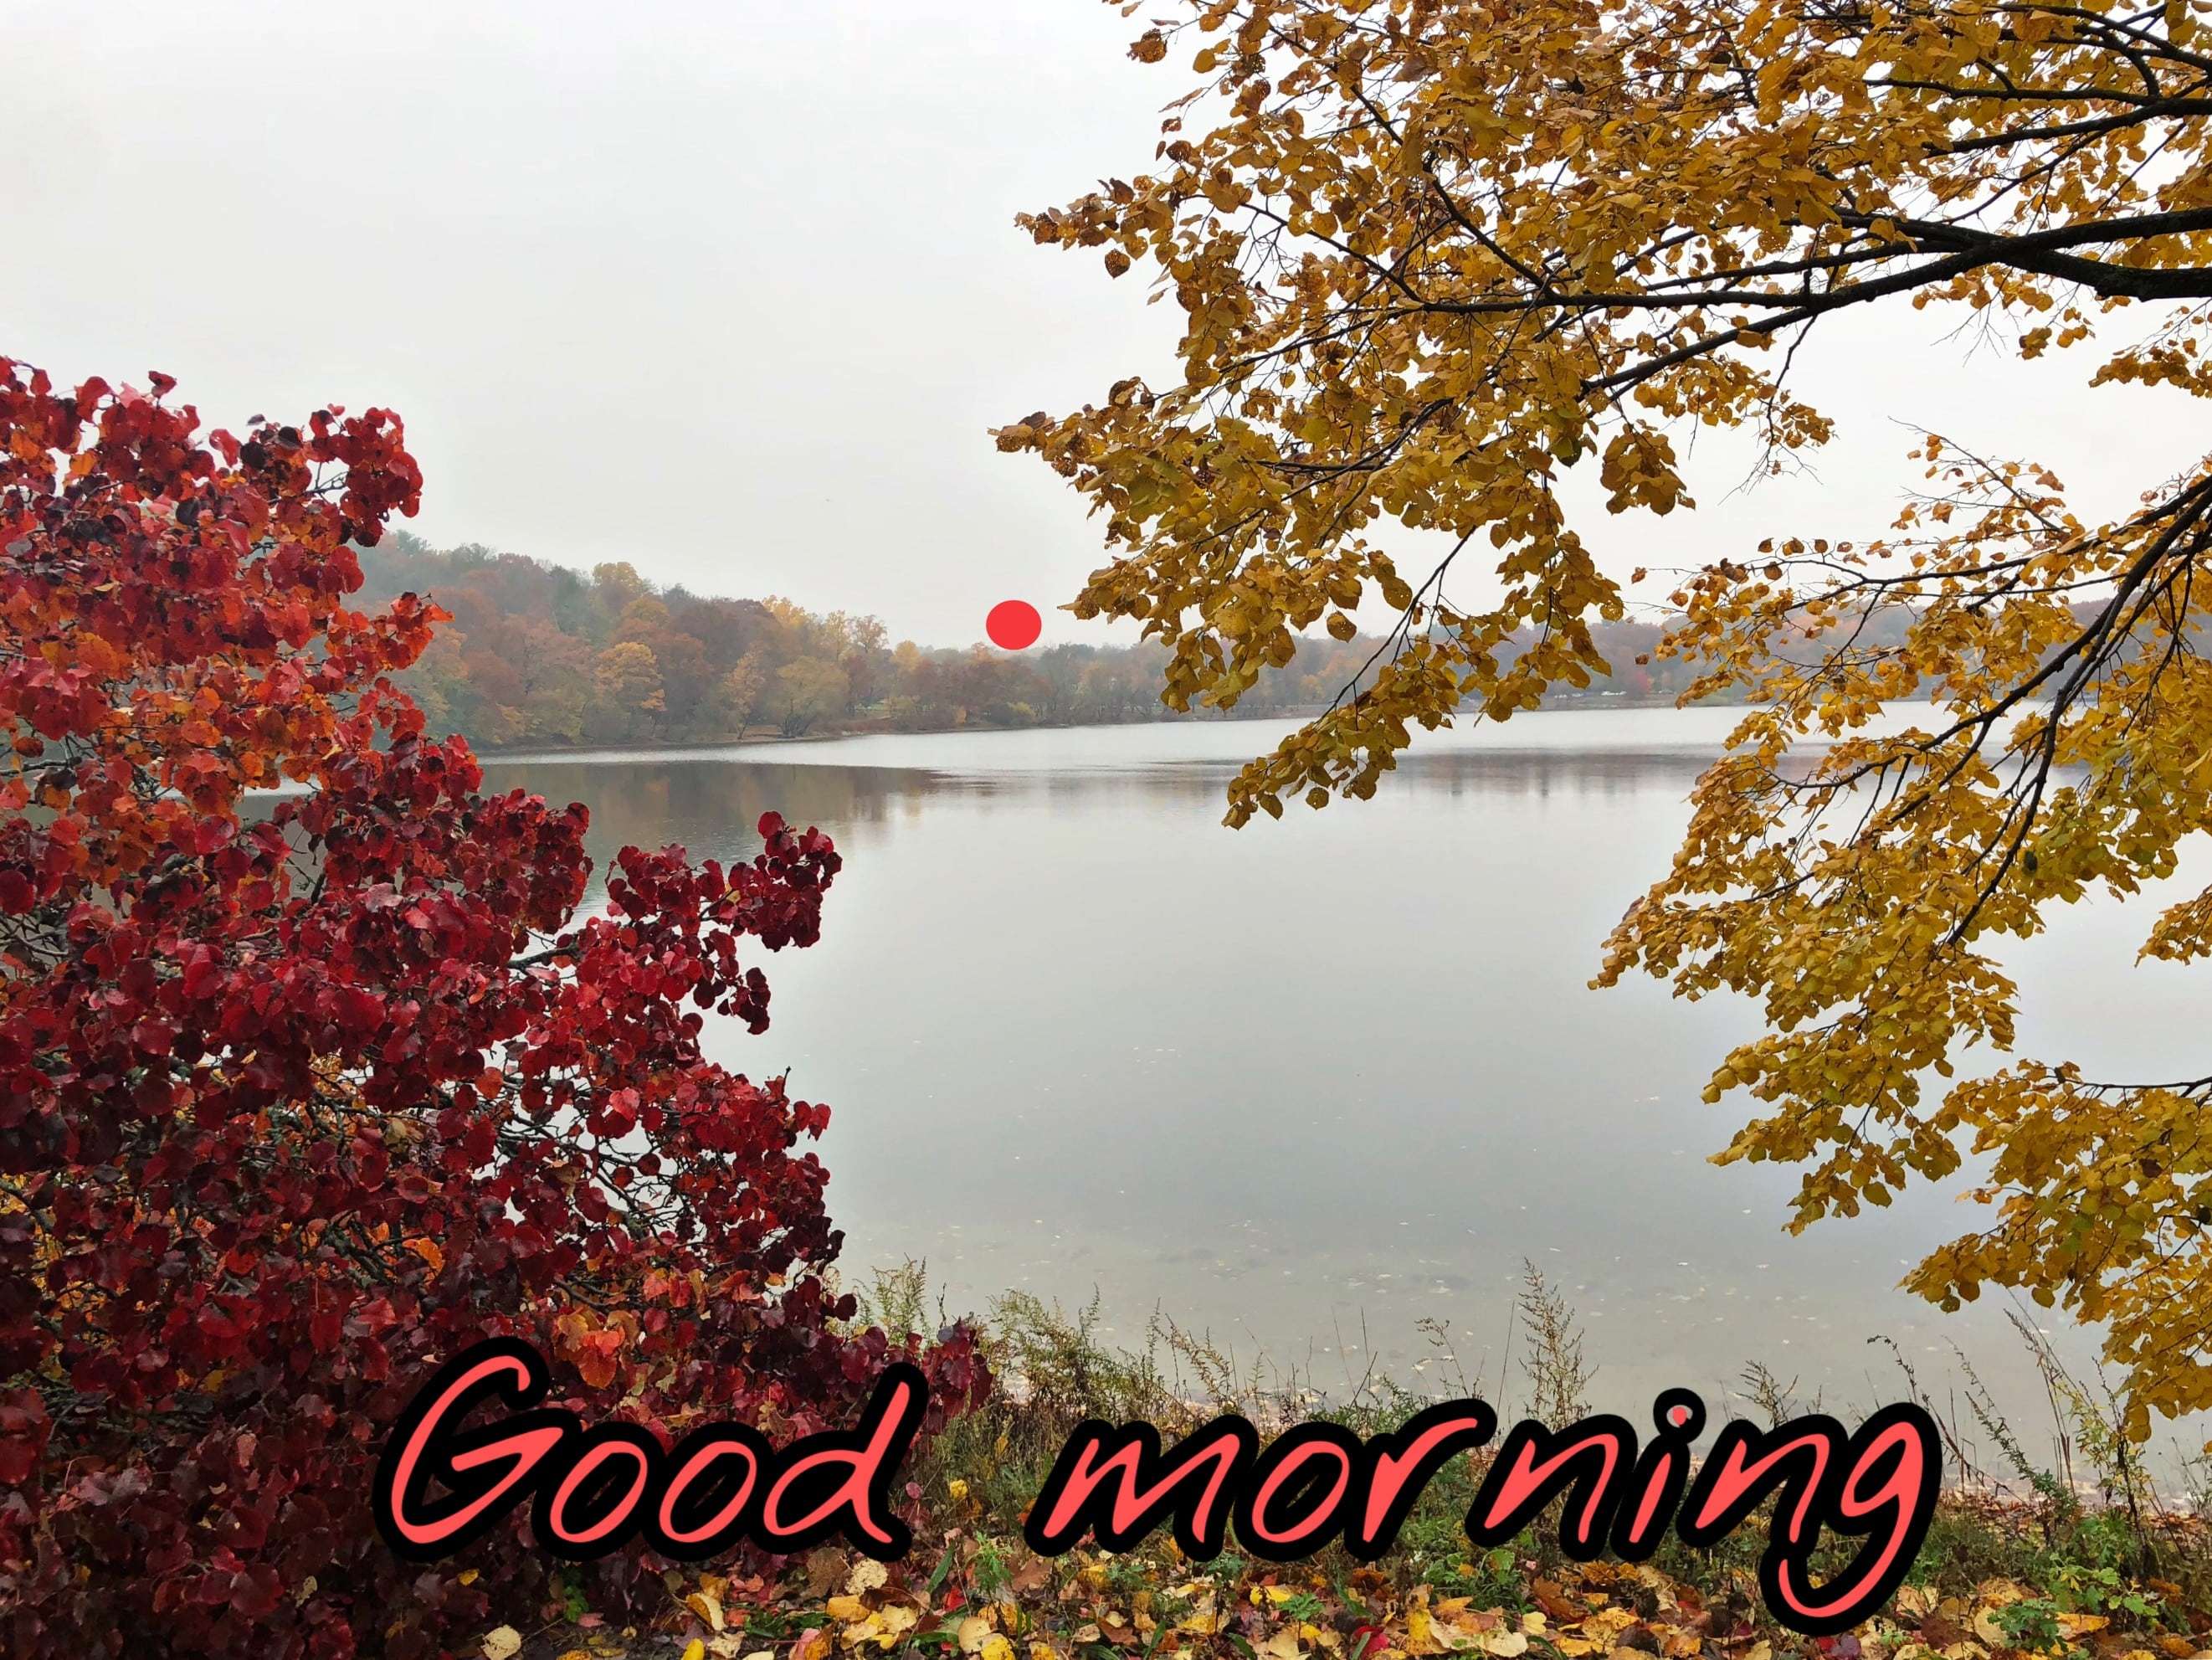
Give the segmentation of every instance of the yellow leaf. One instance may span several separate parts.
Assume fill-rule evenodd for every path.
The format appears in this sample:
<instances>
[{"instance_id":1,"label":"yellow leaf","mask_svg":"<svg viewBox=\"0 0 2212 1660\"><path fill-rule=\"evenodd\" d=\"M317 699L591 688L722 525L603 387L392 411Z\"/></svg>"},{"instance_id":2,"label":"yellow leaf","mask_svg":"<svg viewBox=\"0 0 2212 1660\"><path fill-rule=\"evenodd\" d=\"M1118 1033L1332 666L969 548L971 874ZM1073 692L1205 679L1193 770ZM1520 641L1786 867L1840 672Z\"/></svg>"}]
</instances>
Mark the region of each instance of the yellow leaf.
<instances>
[{"instance_id":1,"label":"yellow leaf","mask_svg":"<svg viewBox=\"0 0 2212 1660\"><path fill-rule=\"evenodd\" d=\"M1435 1633L1434 1623L1428 1609L1417 1606L1407 1609L1406 1620L1406 1633L1402 1644L1403 1650L1407 1655L1422 1656L1437 1653L1442 1646Z\"/></svg>"},{"instance_id":2,"label":"yellow leaf","mask_svg":"<svg viewBox=\"0 0 2212 1660\"><path fill-rule=\"evenodd\" d=\"M915 1608L906 1605L895 1605L884 1607L876 1617L882 1629L878 1640L887 1649L918 1623L919 1614Z\"/></svg>"},{"instance_id":3,"label":"yellow leaf","mask_svg":"<svg viewBox=\"0 0 2212 1660\"><path fill-rule=\"evenodd\" d=\"M482 1641L483 1660L508 1660L520 1650L523 1643L520 1633L511 1626L501 1626L486 1633Z\"/></svg>"}]
</instances>

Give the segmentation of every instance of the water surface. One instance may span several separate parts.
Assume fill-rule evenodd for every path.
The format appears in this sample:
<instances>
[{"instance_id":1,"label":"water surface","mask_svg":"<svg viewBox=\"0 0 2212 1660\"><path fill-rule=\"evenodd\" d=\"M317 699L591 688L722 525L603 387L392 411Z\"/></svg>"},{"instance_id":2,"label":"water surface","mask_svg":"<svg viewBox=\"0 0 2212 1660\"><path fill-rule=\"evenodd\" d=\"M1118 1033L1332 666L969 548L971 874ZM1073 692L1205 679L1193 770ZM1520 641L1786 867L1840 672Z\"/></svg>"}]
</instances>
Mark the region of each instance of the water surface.
<instances>
[{"instance_id":1,"label":"water surface","mask_svg":"<svg viewBox=\"0 0 2212 1660\"><path fill-rule=\"evenodd\" d=\"M1599 1404L1641 1414L1657 1388L1686 1383L1717 1400L1754 1360L1841 1409L1901 1395L1886 1334L1943 1390L1962 1348L2039 1447L2050 1412L1996 1297L1950 1316L1894 1288L1921 1253L1977 1224L1959 1189L1915 1188L1889 1209L1784 1236L1789 1171L1706 1163L1748 1107L1703 1105L1699 1091L1724 1049L1754 1029L1746 1004L1674 1001L1656 982L1589 990L1607 930L1671 856L1693 777L1730 722L1724 710L1544 713L1426 742L1371 801L1222 829L1225 780L1290 723L1231 722L856 739L698 751L500 760L491 777L590 806L595 851L676 841L697 856L750 857L763 809L830 830L846 855L817 946L770 959L773 1026L756 1039L732 1025L710 1037L715 1057L756 1075L790 1067L794 1091L835 1109L823 1150L848 1270L921 1256L956 1313L1015 1286L1073 1305L1100 1297L1109 1328L1136 1341L1153 1310L1338 1388L1370 1366L1434 1382L1422 1320L1444 1322L1468 1371L1510 1403L1524 1387L1506 1335L1525 1258L1571 1298L1586 1332ZM2182 970L2132 962L2152 907L2078 906L2010 960L2023 985L2022 1051L2112 1076L2194 1076L2194 1003ZM2087 1362L2094 1345L2045 1314L2068 1359Z\"/></svg>"}]
</instances>

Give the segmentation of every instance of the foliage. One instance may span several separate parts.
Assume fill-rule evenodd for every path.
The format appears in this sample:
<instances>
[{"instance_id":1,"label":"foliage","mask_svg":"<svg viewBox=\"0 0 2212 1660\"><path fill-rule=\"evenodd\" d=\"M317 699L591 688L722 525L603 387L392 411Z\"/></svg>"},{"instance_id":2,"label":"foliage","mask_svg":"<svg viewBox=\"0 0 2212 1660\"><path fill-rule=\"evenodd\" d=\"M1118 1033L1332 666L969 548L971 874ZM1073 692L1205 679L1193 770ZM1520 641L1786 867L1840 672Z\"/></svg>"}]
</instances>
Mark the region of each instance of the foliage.
<instances>
[{"instance_id":1,"label":"foliage","mask_svg":"<svg viewBox=\"0 0 2212 1660\"><path fill-rule=\"evenodd\" d=\"M837 1247L812 1152L828 1111L706 1061L699 1040L708 1012L767 1026L769 988L750 952L812 944L839 858L827 837L766 816L750 864L691 866L678 849L622 852L604 914L583 917L585 812L518 792L487 797L467 747L424 739L421 713L391 683L428 645L440 613L408 594L374 616L348 608L360 545L416 505L420 480L397 417L377 409L200 435L195 410L97 380L57 393L42 374L0 361L0 725L11 741L0 801L0 1643L10 1654L430 1655L494 1614L574 1597L632 1610L660 1595L655 1562L636 1552L554 1579L518 1524L429 1571L401 1566L371 1530L368 1499L376 1438L432 1365L485 1335L520 1335L555 1357L556 1395L665 1432L704 1417L739 1417L788 1434L840 1419L888 1355L922 1346L835 1327L853 1308L820 1278ZM987 1381L963 1332L927 1350L941 1413L981 1395Z\"/></svg>"},{"instance_id":2,"label":"foliage","mask_svg":"<svg viewBox=\"0 0 2212 1660\"><path fill-rule=\"evenodd\" d=\"M1546 1529L1478 1553L1462 1524L1485 1470L1485 1454L1453 1461L1427 1485L1394 1551L1376 1564L1356 1563L1335 1546L1295 1565L1254 1561L1231 1546L1212 1561L1191 1561L1162 1537L1119 1556L1084 1548L1050 1561L1030 1554L1018 1535L1023 1512L1063 1438L1081 1418L1147 1416L1175 1432L1193 1427L1212 1409L1158 1364L1160 1320L1141 1353L1103 1342L1095 1305L1073 1314L1019 1296L999 1300L977 1334L1007 1385L922 1449L912 1468L926 1498L917 1551L888 1568L823 1548L781 1577L705 1575L684 1597L672 1631L695 1660L864 1660L887 1654L930 1660L1408 1660L1449 1653L1554 1660L1773 1660L1786 1654L1820 1660L2014 1660L2035 1651L2104 1660L2203 1660L2212 1630L2212 1526L2200 1517L2095 1510L2054 1536L2037 1505L1956 1493L1942 1503L1907 1582L1884 1612L1847 1636L1811 1640L1773 1625L1757 1596L1754 1570L1764 1540L1747 1529L1698 1550L1671 1538L1650 1565L1567 1561ZM1322 1402L1300 1388L1238 1402L1267 1431L1295 1416L1328 1416L1363 1436L1401 1428L1429 1399L1370 1374L1352 1397ZM1533 1333L1535 1304L1551 1310L1547 1360L1531 1367L1531 1389L1573 1348L1574 1316L1560 1294L1532 1274L1516 1301ZM930 1300L921 1264L909 1262L876 1275L878 1306L917 1310ZM580 1633L587 1647L557 1639L564 1660L658 1651L621 1637ZM1818 1571L1840 1569L1854 1542L1830 1541Z\"/></svg>"},{"instance_id":3,"label":"foliage","mask_svg":"<svg viewBox=\"0 0 2212 1660\"><path fill-rule=\"evenodd\" d=\"M876 618L811 613L787 601L699 598L681 587L653 588L625 563L604 563L591 575L472 546L435 551L403 533L362 556L368 596L424 593L456 617L398 682L423 707L428 731L456 730L483 748L728 741L762 724L790 736L859 727L930 731L963 727L1116 723L1164 718L1158 687L1164 657L1153 642L1120 646L1066 643L1022 652L889 646ZM1323 703L1357 673L1379 642L1304 639L1292 666L1237 713L1267 716ZM1669 696L1689 685L1695 672L1671 661L1646 661L1662 633L1654 623L1626 621L1599 631L1621 669L1591 695Z\"/></svg>"},{"instance_id":4,"label":"foliage","mask_svg":"<svg viewBox=\"0 0 2212 1660\"><path fill-rule=\"evenodd\" d=\"M1117 383L1102 404L1000 428L1001 449L1037 453L1092 502L1114 555L1077 598L1077 614L1134 617L1170 650L1170 700L1237 703L1317 623L1340 638L1371 591L1401 617L1361 683L1232 783L1229 821L1371 792L1413 734L1468 711L1501 720L1607 669L1594 628L1626 608L1562 504L1564 471L1593 459L1611 512L1692 506L1677 448L1698 424L1747 429L1778 469L1830 436L1787 375L1796 344L1830 317L1887 301L1961 307L2028 359L2116 333L2091 379L2204 392L2212 68L2200 9L2050 0L1183 0L1131 47L1140 62L1182 58L1200 79L1164 121L1157 169L1021 221L1041 244L1100 249L1113 276L1149 259L1184 315L1177 384ZM2212 470L2148 484L2140 512L2101 526L2075 518L2051 474L1929 439L1920 450L1934 488L1871 545L1792 536L1683 581L1665 659L1697 666L1692 696L1727 691L1759 704L1698 786L1686 848L1614 933L1601 982L1647 970L1691 997L1726 988L1760 1001L1769 1034L1729 1055L1707 1093L1748 1091L1761 1112L1722 1156L1805 1165L1792 1225L1859 1209L1985 1154L1995 1225L1934 1253L1910 1283L1947 1307L2002 1285L2103 1323L2127 1385L2126 1432L2212 1402L2212 1142L2203 1133L2212 1079L2094 1080L2062 1061L1926 1090L1969 1044L2011 1047L2016 994L1993 948L2041 929L2050 903L2140 891L2212 818L2200 566L2212 548ZM2149 955L2186 963L2212 950L2211 892L2171 905L2148 935ZM1445 587L1455 560L1478 544L1496 556L1497 603L1460 605ZM1378 539L1389 526L1443 538L1426 578L1404 576ZM1917 697L1926 716L1891 721L1883 706Z\"/></svg>"},{"instance_id":5,"label":"foliage","mask_svg":"<svg viewBox=\"0 0 2212 1660\"><path fill-rule=\"evenodd\" d=\"M2010 1646L2033 1653L2060 1652L2065 1647L2055 1604L2045 1599L2022 1598L1995 1609L1991 1620Z\"/></svg>"},{"instance_id":6,"label":"foliage","mask_svg":"<svg viewBox=\"0 0 2212 1660\"><path fill-rule=\"evenodd\" d=\"M1449 1653L1498 1660L1701 1660L1702 1656L1849 1660L1875 1653L1912 1660L2012 1660L2035 1652L2111 1660L2195 1660L2207 1651L2201 1635L2135 1620L2067 1611L2016 1582L1995 1576L1949 1594L1907 1586L1883 1615L1838 1639L1808 1639L1768 1625L1741 1571L1697 1562L1661 1566L1547 1561L1506 1547L1432 1581L1392 1573L1390 1562L1337 1570L1321 1563L1277 1566L1224 1556L1207 1564L1179 1560L1165 1549L1113 1558L1087 1548L1048 1561L989 1531L951 1528L940 1551L887 1573L824 1549L782 1580L708 1576L686 1599L686 1654L753 1660L822 1660L891 1654L946 1660L1103 1660L1120 1656L1179 1660L1422 1660ZM563 1660L642 1655L643 1645L589 1636Z\"/></svg>"}]
</instances>

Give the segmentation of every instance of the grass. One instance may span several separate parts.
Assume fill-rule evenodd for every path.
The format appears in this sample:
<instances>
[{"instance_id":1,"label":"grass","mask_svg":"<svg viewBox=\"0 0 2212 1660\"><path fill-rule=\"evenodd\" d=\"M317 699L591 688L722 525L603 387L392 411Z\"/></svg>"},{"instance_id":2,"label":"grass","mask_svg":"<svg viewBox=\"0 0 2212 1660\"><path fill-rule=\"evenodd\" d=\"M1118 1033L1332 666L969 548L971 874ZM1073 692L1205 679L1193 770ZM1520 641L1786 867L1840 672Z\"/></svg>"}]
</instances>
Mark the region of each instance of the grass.
<instances>
[{"instance_id":1,"label":"grass","mask_svg":"<svg viewBox=\"0 0 2212 1660\"><path fill-rule=\"evenodd\" d=\"M2055 1462L2039 1465L1963 1357L1964 1405L1939 1413L1958 1489L1942 1504L1899 1600L1931 1609L1971 1600L1994 1583L2012 1588L1994 1619L2006 1645L2026 1653L2059 1653L2084 1616L2145 1633L2212 1631L2212 1533L2201 1516L2205 1493L2172 1501L2154 1489L2118 1426L2122 1403L2069 1376L2031 1326L2017 1323L2047 1388L2057 1431ZM1022 1519L1068 1432L1081 1418L1152 1421L1169 1440L1222 1411L1238 1411L1266 1430L1300 1419L1333 1420L1364 1436L1394 1429L1435 1398L1370 1372L1334 1395L1263 1360L1244 1364L1158 1314L1135 1350L1103 1341L1097 1300L1073 1312L1023 1292L996 1300L979 1323L1002 1386L989 1403L918 1450L909 1465L929 1525L984 1543L983 1578L992 1575L992 1541L1018 1541ZM1454 1459L1429 1484L1390 1554L1369 1568L1333 1546L1307 1565L1340 1605L1357 1608L1360 1594L1468 1598L1475 1608L1522 1614L1536 1606L1542 1584L1573 1576L1548 1522L1504 1546L1476 1549L1462 1524L1483 1472L1479 1459ZM1556 1425L1584 1414L1593 1374L1571 1308L1532 1264L1518 1294L1522 1395L1501 1418L1527 1414ZM1652 1567L1765 1628L1753 1585L1765 1529L1753 1523L1704 1550L1668 1535ZM1235 1548L1212 1565L1187 1563L1159 1537L1105 1565L1116 1588L1158 1595L1197 1571L1235 1588L1249 1572ZM879 1273L862 1295L862 1319L897 1333L933 1331L945 1322L941 1303L932 1317L925 1265L911 1262ZM1772 1422L1817 1407L1756 1362L1741 1377L1748 1405ZM1439 1326L1426 1327L1448 1391L1476 1395ZM1912 1368L1891 1344L1906 1391L1935 1411ZM1972 1455L1984 1444L1995 1450L1987 1466ZM1841 1567L1853 1541L1825 1566Z\"/></svg>"}]
</instances>

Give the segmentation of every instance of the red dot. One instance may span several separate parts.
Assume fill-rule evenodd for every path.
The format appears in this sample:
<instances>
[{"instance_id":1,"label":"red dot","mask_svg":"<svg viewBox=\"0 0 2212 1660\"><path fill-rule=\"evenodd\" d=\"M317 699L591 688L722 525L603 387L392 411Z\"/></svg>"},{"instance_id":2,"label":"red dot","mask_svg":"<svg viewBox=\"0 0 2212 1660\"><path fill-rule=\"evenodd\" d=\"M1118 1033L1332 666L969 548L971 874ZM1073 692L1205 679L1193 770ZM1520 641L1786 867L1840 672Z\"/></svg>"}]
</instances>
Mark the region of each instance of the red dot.
<instances>
[{"instance_id":1,"label":"red dot","mask_svg":"<svg viewBox=\"0 0 2212 1660\"><path fill-rule=\"evenodd\" d=\"M1677 1404L1668 1409L1668 1417L1670 1423L1677 1428L1686 1425L1691 1415L1688 1408L1685 1406Z\"/></svg>"},{"instance_id":2,"label":"red dot","mask_svg":"<svg viewBox=\"0 0 2212 1660\"><path fill-rule=\"evenodd\" d=\"M1042 618L1035 607L1024 600L1008 599L993 607L987 617L987 632L992 642L1004 649L1016 651L1026 648L1037 640L1042 631Z\"/></svg>"}]
</instances>

